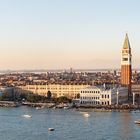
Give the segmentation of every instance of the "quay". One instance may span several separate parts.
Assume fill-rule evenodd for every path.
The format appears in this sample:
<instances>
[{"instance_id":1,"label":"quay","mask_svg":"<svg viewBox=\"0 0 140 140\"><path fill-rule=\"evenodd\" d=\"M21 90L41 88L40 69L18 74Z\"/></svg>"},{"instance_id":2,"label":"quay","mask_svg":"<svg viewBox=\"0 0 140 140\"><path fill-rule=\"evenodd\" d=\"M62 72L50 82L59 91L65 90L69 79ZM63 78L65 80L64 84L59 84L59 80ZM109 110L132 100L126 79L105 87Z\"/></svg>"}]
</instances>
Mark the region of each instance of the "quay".
<instances>
[{"instance_id":1,"label":"quay","mask_svg":"<svg viewBox=\"0 0 140 140\"><path fill-rule=\"evenodd\" d=\"M92 109L97 112L104 112L119 111L117 112L125 111L129 111L127 112L133 111L140 112L140 107L139 103L138 105L129 104L115 105L105 105L107 106L99 105L89 106L85 105L87 106L81 105L74 105L64 104L60 103L62 104L48 103L36 103L24 102L20 103L22 102L5 101L0 101L0 107L13 107L26 106L38 108L57 108L64 109L62 108L67 109L79 109L77 110L84 109Z\"/></svg>"},{"instance_id":2,"label":"quay","mask_svg":"<svg viewBox=\"0 0 140 140\"><path fill-rule=\"evenodd\" d=\"M83 106L85 105L76 106L76 108L78 108L81 109L79 108L88 109L103 110L115 110L119 111L120 109L120 111L125 110L129 111L136 110L140 110L140 105L127 104L124 104L120 105L113 105L101 106L103 105L99 106L101 105L95 106Z\"/></svg>"},{"instance_id":3,"label":"quay","mask_svg":"<svg viewBox=\"0 0 140 140\"><path fill-rule=\"evenodd\" d=\"M0 107L18 107L19 105L19 103L18 102L8 101L0 101Z\"/></svg>"},{"instance_id":4,"label":"quay","mask_svg":"<svg viewBox=\"0 0 140 140\"><path fill-rule=\"evenodd\" d=\"M26 102L22 102L22 105L33 107L37 107L46 108L51 108L55 106L55 104L53 103L36 103Z\"/></svg>"}]
</instances>

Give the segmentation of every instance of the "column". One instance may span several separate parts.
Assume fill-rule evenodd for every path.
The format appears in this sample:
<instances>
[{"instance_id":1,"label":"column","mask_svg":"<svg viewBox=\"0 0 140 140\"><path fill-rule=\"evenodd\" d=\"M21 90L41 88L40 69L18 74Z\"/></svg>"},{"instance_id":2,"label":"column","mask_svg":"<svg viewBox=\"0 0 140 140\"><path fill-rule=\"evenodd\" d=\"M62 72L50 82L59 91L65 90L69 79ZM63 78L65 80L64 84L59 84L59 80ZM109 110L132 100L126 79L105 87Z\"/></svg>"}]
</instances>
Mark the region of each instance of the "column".
<instances>
[{"instance_id":1,"label":"column","mask_svg":"<svg viewBox=\"0 0 140 140\"><path fill-rule=\"evenodd\" d=\"M133 105L135 105L135 93L133 91Z\"/></svg>"},{"instance_id":2,"label":"column","mask_svg":"<svg viewBox=\"0 0 140 140\"><path fill-rule=\"evenodd\" d=\"M119 97L119 92L118 89L116 95L117 93L117 101L116 102L118 106L119 99L118 95Z\"/></svg>"}]
</instances>

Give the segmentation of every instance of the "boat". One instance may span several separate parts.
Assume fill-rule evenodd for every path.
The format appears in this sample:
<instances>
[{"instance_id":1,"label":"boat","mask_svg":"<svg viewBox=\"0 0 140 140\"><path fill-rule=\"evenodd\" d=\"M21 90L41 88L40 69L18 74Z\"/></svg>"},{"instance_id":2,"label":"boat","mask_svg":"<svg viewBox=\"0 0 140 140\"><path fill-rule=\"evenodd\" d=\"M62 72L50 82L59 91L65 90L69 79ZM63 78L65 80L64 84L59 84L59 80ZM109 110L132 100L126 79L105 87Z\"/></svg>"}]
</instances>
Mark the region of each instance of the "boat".
<instances>
[{"instance_id":1,"label":"boat","mask_svg":"<svg viewBox=\"0 0 140 140\"><path fill-rule=\"evenodd\" d=\"M140 120L137 120L133 122L136 124L140 124Z\"/></svg>"},{"instance_id":2,"label":"boat","mask_svg":"<svg viewBox=\"0 0 140 140\"><path fill-rule=\"evenodd\" d=\"M27 114L22 116L26 118L31 118L32 116Z\"/></svg>"},{"instance_id":3,"label":"boat","mask_svg":"<svg viewBox=\"0 0 140 140\"><path fill-rule=\"evenodd\" d=\"M48 128L48 131L54 131L56 129L52 128Z\"/></svg>"},{"instance_id":4,"label":"boat","mask_svg":"<svg viewBox=\"0 0 140 140\"><path fill-rule=\"evenodd\" d=\"M69 107L68 106L64 106L64 109L69 109Z\"/></svg>"},{"instance_id":5,"label":"boat","mask_svg":"<svg viewBox=\"0 0 140 140\"><path fill-rule=\"evenodd\" d=\"M41 107L36 107L37 110L41 109Z\"/></svg>"},{"instance_id":6,"label":"boat","mask_svg":"<svg viewBox=\"0 0 140 140\"><path fill-rule=\"evenodd\" d=\"M90 115L87 113L84 114L85 117L89 117Z\"/></svg>"},{"instance_id":7,"label":"boat","mask_svg":"<svg viewBox=\"0 0 140 140\"><path fill-rule=\"evenodd\" d=\"M63 104L60 104L56 105L56 108L64 108L64 105Z\"/></svg>"}]
</instances>

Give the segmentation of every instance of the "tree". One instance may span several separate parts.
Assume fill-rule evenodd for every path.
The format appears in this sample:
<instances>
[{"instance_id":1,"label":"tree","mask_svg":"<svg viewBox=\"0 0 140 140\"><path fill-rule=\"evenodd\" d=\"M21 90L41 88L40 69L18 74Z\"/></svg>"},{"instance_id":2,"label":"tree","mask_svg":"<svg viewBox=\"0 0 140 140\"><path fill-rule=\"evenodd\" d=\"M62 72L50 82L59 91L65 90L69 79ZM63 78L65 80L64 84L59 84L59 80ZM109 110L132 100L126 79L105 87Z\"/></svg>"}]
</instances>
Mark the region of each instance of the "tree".
<instances>
[{"instance_id":1,"label":"tree","mask_svg":"<svg viewBox=\"0 0 140 140\"><path fill-rule=\"evenodd\" d=\"M66 103L71 102L71 99L66 98L68 97L62 96L57 98L58 102L59 102L62 103L60 102Z\"/></svg>"},{"instance_id":2,"label":"tree","mask_svg":"<svg viewBox=\"0 0 140 140\"><path fill-rule=\"evenodd\" d=\"M38 95L30 95L27 97L27 101L29 102L38 103L36 102L41 102L42 101L42 97Z\"/></svg>"},{"instance_id":3,"label":"tree","mask_svg":"<svg viewBox=\"0 0 140 140\"><path fill-rule=\"evenodd\" d=\"M51 91L48 91L47 94L47 98L50 99L51 99L52 95Z\"/></svg>"},{"instance_id":4,"label":"tree","mask_svg":"<svg viewBox=\"0 0 140 140\"><path fill-rule=\"evenodd\" d=\"M80 96L80 95L79 92L76 96L76 98L78 98L79 100Z\"/></svg>"}]
</instances>

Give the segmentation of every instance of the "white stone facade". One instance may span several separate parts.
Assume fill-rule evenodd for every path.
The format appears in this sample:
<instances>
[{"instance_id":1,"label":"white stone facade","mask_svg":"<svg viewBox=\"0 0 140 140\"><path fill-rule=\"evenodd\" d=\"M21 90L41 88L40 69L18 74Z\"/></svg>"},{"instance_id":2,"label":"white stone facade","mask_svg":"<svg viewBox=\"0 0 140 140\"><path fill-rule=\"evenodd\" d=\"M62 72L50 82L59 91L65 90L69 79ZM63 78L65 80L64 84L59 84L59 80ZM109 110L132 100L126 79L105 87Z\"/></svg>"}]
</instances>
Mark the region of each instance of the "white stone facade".
<instances>
[{"instance_id":1,"label":"white stone facade","mask_svg":"<svg viewBox=\"0 0 140 140\"><path fill-rule=\"evenodd\" d=\"M128 98L128 89L125 87L116 88L112 88L108 89L100 86L101 87L97 86L93 86L85 88L80 91L80 104L83 105L88 105L92 106L97 105L109 105L116 104L117 102L117 90L119 94L118 95L118 103L120 103L125 102Z\"/></svg>"}]
</instances>

